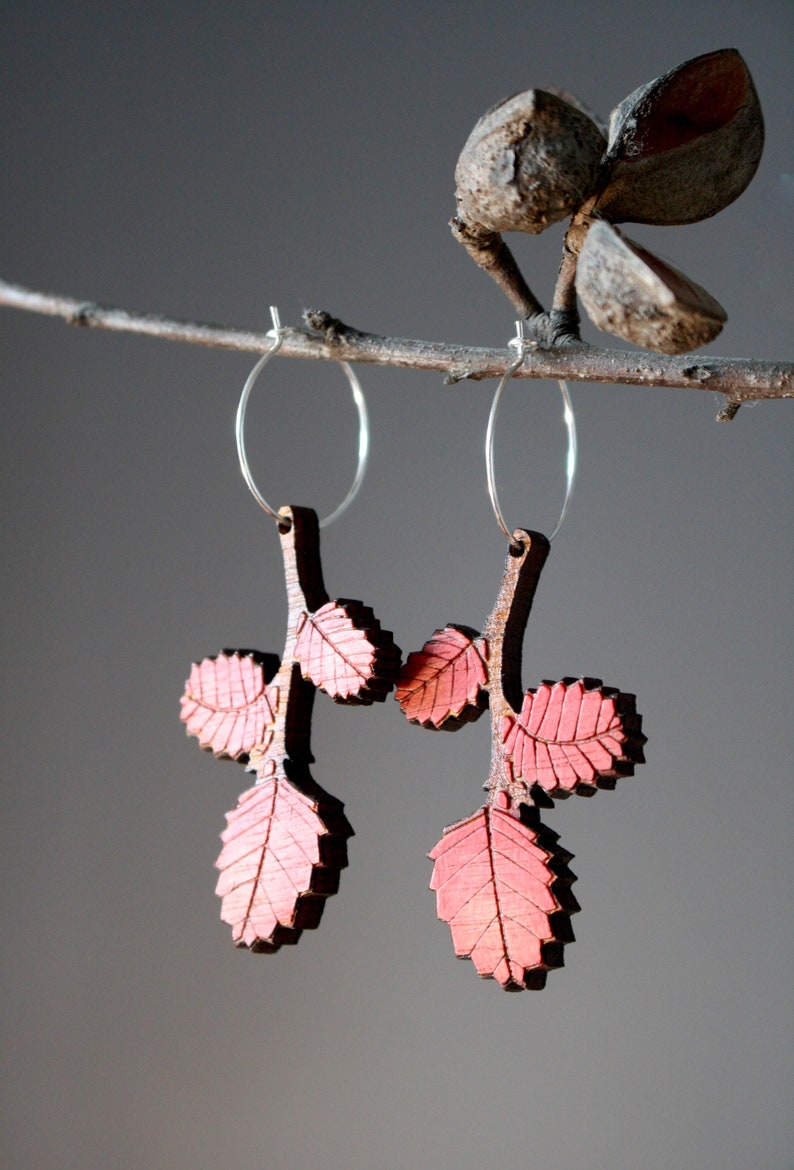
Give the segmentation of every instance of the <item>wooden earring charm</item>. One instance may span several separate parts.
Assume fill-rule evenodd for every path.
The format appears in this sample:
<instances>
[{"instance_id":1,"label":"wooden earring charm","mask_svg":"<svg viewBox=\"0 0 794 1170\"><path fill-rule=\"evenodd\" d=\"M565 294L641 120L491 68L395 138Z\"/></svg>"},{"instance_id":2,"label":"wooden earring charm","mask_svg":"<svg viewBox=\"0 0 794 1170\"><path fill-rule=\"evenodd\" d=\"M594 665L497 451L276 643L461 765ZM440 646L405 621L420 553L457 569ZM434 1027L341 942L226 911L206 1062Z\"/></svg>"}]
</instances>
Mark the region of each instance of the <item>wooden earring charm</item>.
<instances>
[{"instance_id":1,"label":"wooden earring charm","mask_svg":"<svg viewBox=\"0 0 794 1170\"><path fill-rule=\"evenodd\" d=\"M633 696L604 686L599 679L569 677L522 692L521 667L523 637L538 581L550 547L549 539L538 533L518 528L512 532L501 589L482 633L460 624L438 629L420 651L410 654L399 675L395 696L408 720L428 729L456 731L490 708L492 751L485 806L447 830L429 856L435 863L430 887L436 892L438 917L449 924L456 956L471 959L479 975L497 980L506 991L543 988L549 970L563 965L563 947L574 938L569 917L580 909L570 887L576 878L567 865L573 855L558 845L558 836L541 823L538 808L571 795L593 796L599 788L613 788L618 777L632 775L636 764L643 762L641 722ZM520 361L508 370L494 399L487 442L489 490L500 527L507 532L493 485L492 466L493 425L501 392ZM573 460L569 458L568 492L560 524L567 508L573 481ZM569 423L570 451L576 451L571 415Z\"/></svg>"},{"instance_id":2,"label":"wooden earring charm","mask_svg":"<svg viewBox=\"0 0 794 1170\"><path fill-rule=\"evenodd\" d=\"M365 705L383 701L393 687L402 656L389 631L382 630L371 609L352 599L330 601L323 582L319 551L319 522L314 510L286 506L276 513L259 493L248 469L242 438L245 406L255 376L279 347L282 331L274 314L275 343L249 376L238 411L238 448L243 473L259 504L277 520L283 556L288 604L287 633L282 658L249 650L228 650L194 665L181 700L181 719L202 748L221 758L234 759L256 774L256 783L241 795L222 835L223 847L216 864L221 873L215 890L222 899L221 919L231 925L234 944L258 952L275 952L281 945L296 943L303 929L318 926L327 897L338 890L340 870L347 865L346 841L353 834L340 801L323 790L311 776L310 729L315 690L322 690L338 703ZM344 370L357 394L361 426L358 472L352 489L331 520L352 500L363 476L366 453L366 416L358 383L348 366Z\"/></svg>"}]
</instances>

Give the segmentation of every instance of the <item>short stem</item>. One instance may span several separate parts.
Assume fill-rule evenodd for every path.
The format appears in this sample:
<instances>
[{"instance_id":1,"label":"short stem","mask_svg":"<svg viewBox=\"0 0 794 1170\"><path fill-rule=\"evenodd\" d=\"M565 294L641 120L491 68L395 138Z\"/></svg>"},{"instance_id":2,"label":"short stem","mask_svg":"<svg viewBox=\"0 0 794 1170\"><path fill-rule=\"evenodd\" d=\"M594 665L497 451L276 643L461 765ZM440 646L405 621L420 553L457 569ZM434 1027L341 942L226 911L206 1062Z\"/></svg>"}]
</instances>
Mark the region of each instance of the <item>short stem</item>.
<instances>
[{"instance_id":1,"label":"short stem","mask_svg":"<svg viewBox=\"0 0 794 1170\"><path fill-rule=\"evenodd\" d=\"M272 741L262 764L272 770L273 760L288 758L301 765L309 765L313 759L310 746L311 722L315 691L313 684L303 679L294 654L301 614L314 612L328 600L323 581L319 550L319 527L316 513L307 508L285 507L279 511L288 527L278 527L282 549L288 607L285 643L280 667L269 686L278 688L278 705ZM262 771L259 778L267 780L269 773Z\"/></svg>"},{"instance_id":2,"label":"short stem","mask_svg":"<svg viewBox=\"0 0 794 1170\"><path fill-rule=\"evenodd\" d=\"M319 521L313 509L287 505L279 510L279 515L284 518L284 527L278 526L284 562L286 587L291 625L302 611L314 612L328 601L328 595L323 580L320 553Z\"/></svg>"},{"instance_id":3,"label":"short stem","mask_svg":"<svg viewBox=\"0 0 794 1170\"><path fill-rule=\"evenodd\" d=\"M487 230L478 225L466 223L457 216L450 221L453 234L477 265L486 271L507 296L519 316L532 317L544 312L542 305L530 290L512 254L499 233Z\"/></svg>"},{"instance_id":4,"label":"short stem","mask_svg":"<svg viewBox=\"0 0 794 1170\"><path fill-rule=\"evenodd\" d=\"M554 345L567 338L579 338L580 321L575 282L579 255L592 222L591 217L582 210L573 217L565 237L562 256L555 289L551 314L552 334Z\"/></svg>"},{"instance_id":5,"label":"short stem","mask_svg":"<svg viewBox=\"0 0 794 1170\"><path fill-rule=\"evenodd\" d=\"M553 299L552 312L578 318L578 312L576 296L575 281L578 258L578 254L573 252L568 246L566 238Z\"/></svg>"},{"instance_id":6,"label":"short stem","mask_svg":"<svg viewBox=\"0 0 794 1170\"><path fill-rule=\"evenodd\" d=\"M502 749L502 727L504 717L517 714L521 710L523 692L522 675L522 654L524 633L539 579L550 549L548 539L541 534L519 529L513 533L513 539L507 555L505 570L497 600L483 631L488 653L488 684L492 737L492 756L488 787L492 792L509 785Z\"/></svg>"}]
</instances>

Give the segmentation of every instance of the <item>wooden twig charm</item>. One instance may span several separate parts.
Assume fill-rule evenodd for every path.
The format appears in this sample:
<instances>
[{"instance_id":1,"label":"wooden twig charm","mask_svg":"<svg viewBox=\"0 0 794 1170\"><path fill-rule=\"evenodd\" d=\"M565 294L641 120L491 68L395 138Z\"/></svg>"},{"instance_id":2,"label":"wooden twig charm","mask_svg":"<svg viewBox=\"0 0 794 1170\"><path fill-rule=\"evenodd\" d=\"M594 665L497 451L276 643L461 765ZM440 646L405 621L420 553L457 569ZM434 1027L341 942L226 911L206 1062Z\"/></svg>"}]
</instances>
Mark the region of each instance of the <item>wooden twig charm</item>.
<instances>
[{"instance_id":1,"label":"wooden twig charm","mask_svg":"<svg viewBox=\"0 0 794 1170\"><path fill-rule=\"evenodd\" d=\"M521 664L523 637L538 580L549 551L549 541L540 534L518 529L513 533L500 592L481 636L466 626L452 625L436 631L421 651L410 654L399 675L395 697L409 721L434 730L456 730L491 708L492 747L487 804L472 816L448 829L430 855L435 864L430 887L436 891L439 918L449 923L457 956L472 959L480 976L496 978L505 990L542 989L548 970L563 965L563 946L574 939L569 916L580 909L570 889L575 877L567 867L572 855L557 845L558 837L541 823L537 807L574 794L591 796L600 788L613 788L618 776L628 776L643 759L641 723L633 696L603 686L599 679L568 678L522 693Z\"/></svg>"},{"instance_id":2,"label":"wooden twig charm","mask_svg":"<svg viewBox=\"0 0 794 1170\"><path fill-rule=\"evenodd\" d=\"M323 690L339 703L366 704L384 700L394 685L401 655L389 632L381 629L370 608L349 599L330 602L323 583L319 551L319 528L316 514L307 508L285 507L278 512L288 600L287 635L282 659L252 651L227 651L194 665L181 701L181 718L205 751L240 762L257 775L256 784L240 796L237 807L229 813L217 867L221 871L216 890L222 900L221 918L231 926L235 945L259 952L273 952L284 944L296 943L303 929L318 926L326 898L338 890L340 869L347 865L346 839L353 835L341 802L324 791L311 777L310 729L315 690Z\"/></svg>"}]
</instances>

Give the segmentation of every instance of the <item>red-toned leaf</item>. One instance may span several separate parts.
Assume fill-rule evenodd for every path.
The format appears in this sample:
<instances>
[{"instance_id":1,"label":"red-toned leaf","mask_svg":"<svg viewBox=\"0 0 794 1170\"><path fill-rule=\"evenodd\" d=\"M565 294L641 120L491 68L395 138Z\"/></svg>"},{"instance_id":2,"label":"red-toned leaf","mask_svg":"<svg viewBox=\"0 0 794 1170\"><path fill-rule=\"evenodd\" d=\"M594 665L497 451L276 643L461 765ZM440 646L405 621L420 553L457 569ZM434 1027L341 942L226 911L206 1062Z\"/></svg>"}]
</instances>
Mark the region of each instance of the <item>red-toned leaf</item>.
<instances>
[{"instance_id":1,"label":"red-toned leaf","mask_svg":"<svg viewBox=\"0 0 794 1170\"><path fill-rule=\"evenodd\" d=\"M256 656L233 653L211 657L193 665L181 703L181 718L185 723L188 734L196 736L202 748L212 751L216 756L246 761L253 747L266 747L272 735L272 727L278 704L278 689L268 686L264 665Z\"/></svg>"},{"instance_id":2,"label":"red-toned leaf","mask_svg":"<svg viewBox=\"0 0 794 1170\"><path fill-rule=\"evenodd\" d=\"M431 729L457 730L465 723L477 719L487 705L487 670L486 665L487 643L469 628L450 625L434 633L420 651L411 653L399 674L395 696L409 721Z\"/></svg>"},{"instance_id":3,"label":"red-toned leaf","mask_svg":"<svg viewBox=\"0 0 794 1170\"><path fill-rule=\"evenodd\" d=\"M557 837L541 824L535 810L526 810L521 820L505 810L487 805L466 820L446 830L442 839L429 855L435 862L430 888L436 890L438 916L449 924L456 955L471 958L480 976L497 980L505 990L538 989L544 986L548 969L563 965L562 946L573 939L569 915L579 908L569 889L574 877L566 867L570 854L556 848Z\"/></svg>"},{"instance_id":4,"label":"red-toned leaf","mask_svg":"<svg viewBox=\"0 0 794 1170\"><path fill-rule=\"evenodd\" d=\"M645 740L640 731L641 719L636 713L634 696L603 688L599 680L565 679L557 683L544 682L538 689L526 692L520 716L503 718L502 738L515 778L523 780L529 791L536 783L551 796L564 797L576 792L581 795L592 795L598 787L614 787L614 779L621 775L632 775L634 763L643 762L641 747Z\"/></svg>"},{"instance_id":5,"label":"red-toned leaf","mask_svg":"<svg viewBox=\"0 0 794 1170\"><path fill-rule=\"evenodd\" d=\"M303 613L299 620L294 654L304 677L337 701L366 704L383 700L392 687L399 664L400 651L393 643L390 632L382 630L370 609L351 599L327 603L312 614Z\"/></svg>"},{"instance_id":6,"label":"red-toned leaf","mask_svg":"<svg viewBox=\"0 0 794 1170\"><path fill-rule=\"evenodd\" d=\"M339 870L347 864L345 840L353 833L342 812L342 805L312 784L310 794L299 790L283 773L277 773L242 794L235 809L227 815L228 826L221 836L224 844L216 865L221 872L215 892L222 898L221 918L231 926L235 945L265 952L275 951L283 944L296 942L302 930L318 926L326 898L338 890Z\"/></svg>"}]
</instances>

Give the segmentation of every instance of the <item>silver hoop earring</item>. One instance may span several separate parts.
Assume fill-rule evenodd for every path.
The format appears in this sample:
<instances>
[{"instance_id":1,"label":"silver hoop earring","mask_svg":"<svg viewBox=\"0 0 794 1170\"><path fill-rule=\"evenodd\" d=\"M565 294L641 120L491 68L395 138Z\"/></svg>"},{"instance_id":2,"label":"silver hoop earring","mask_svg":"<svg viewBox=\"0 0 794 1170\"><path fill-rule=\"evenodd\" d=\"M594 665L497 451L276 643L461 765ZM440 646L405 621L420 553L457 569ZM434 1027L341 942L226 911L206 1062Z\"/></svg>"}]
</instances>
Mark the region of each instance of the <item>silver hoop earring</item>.
<instances>
[{"instance_id":1,"label":"silver hoop earring","mask_svg":"<svg viewBox=\"0 0 794 1170\"><path fill-rule=\"evenodd\" d=\"M217 757L235 760L257 775L253 787L242 793L222 835L224 846L216 864L221 873L215 890L222 899L221 918L231 926L234 945L267 954L297 940L303 929L318 926L326 898L337 891L340 870L347 865L346 840L353 834L340 801L323 790L311 776L310 732L315 690L322 690L338 703L367 705L384 700L393 687L402 657L389 631L383 630L370 609L354 599L331 601L324 587L319 549L319 529L339 516L355 498L363 478L369 450L369 427L364 397L352 368L342 364L359 414L358 464L353 484L341 504L321 523L312 509L300 507L273 508L258 489L248 465L244 441L245 410L252 387L261 369L280 349L285 332L273 307L272 345L258 361L246 381L236 415L236 444L242 474L257 503L277 523L283 558L288 607L286 640L282 657L248 650L228 650L193 665L181 702L186 731Z\"/></svg>"},{"instance_id":2,"label":"silver hoop earring","mask_svg":"<svg viewBox=\"0 0 794 1170\"><path fill-rule=\"evenodd\" d=\"M486 474L488 493L498 525L508 540L513 541L513 531L507 526L501 508L495 483L494 460L494 438L496 421L503 393L507 384L523 363L527 354L537 347L537 343L526 338L524 320L516 321L517 335L508 342L511 349L518 350L518 357L507 369L499 383L492 402L487 425L485 442ZM553 541L564 523L573 494L578 454L575 417L566 381L560 380L559 386L563 401L563 415L568 437L568 445L566 463L566 491L561 511L556 524L548 538L549 542Z\"/></svg>"},{"instance_id":3,"label":"silver hoop earring","mask_svg":"<svg viewBox=\"0 0 794 1170\"><path fill-rule=\"evenodd\" d=\"M240 468L246 483L254 498L261 508L281 526L285 520L269 503L257 486L250 468L245 447L244 432L247 404L254 385L262 369L278 352L287 329L281 325L277 308L270 307L273 326L267 336L273 338L273 346L256 362L245 383L238 406L235 424L235 435ZM350 386L359 421L357 466L353 481L345 497L335 510L319 522L319 528L327 527L342 515L357 496L365 475L369 457L370 435L369 419L365 398L356 374L348 363L340 362L341 367Z\"/></svg>"},{"instance_id":4,"label":"silver hoop earring","mask_svg":"<svg viewBox=\"0 0 794 1170\"><path fill-rule=\"evenodd\" d=\"M504 520L494 482L493 435L502 391L532 348L519 322L517 336L509 344L520 352L500 380L490 411L485 446L488 490L496 519L509 542L503 577L496 601L480 633L468 626L453 624L437 630L418 652L411 653L399 675L395 697L409 721L430 729L455 731L490 711L492 753L484 807L448 829L429 855L435 864L430 886L436 892L438 917L448 923L456 956L470 959L481 976L495 979L506 990L541 989L550 970L563 965L563 947L574 939L569 917L580 908L570 889L575 877L567 865L572 855L557 845L558 837L540 822L539 808L553 806L554 799L611 788L643 761L641 723L633 696L602 685L599 679L566 677L523 692L521 665L524 633L541 571L570 504L576 467L576 429L566 385L561 382L568 436L567 485L562 511L551 537L521 528L510 531Z\"/></svg>"}]
</instances>

